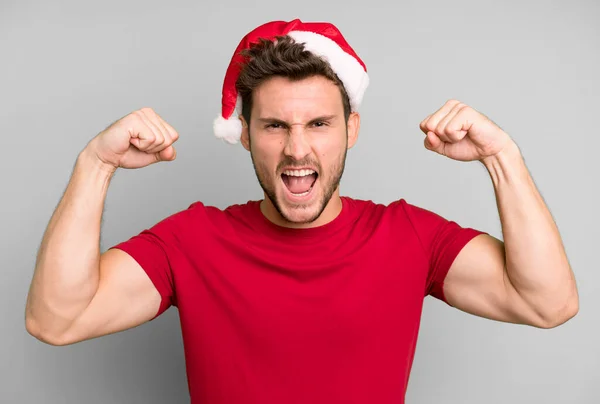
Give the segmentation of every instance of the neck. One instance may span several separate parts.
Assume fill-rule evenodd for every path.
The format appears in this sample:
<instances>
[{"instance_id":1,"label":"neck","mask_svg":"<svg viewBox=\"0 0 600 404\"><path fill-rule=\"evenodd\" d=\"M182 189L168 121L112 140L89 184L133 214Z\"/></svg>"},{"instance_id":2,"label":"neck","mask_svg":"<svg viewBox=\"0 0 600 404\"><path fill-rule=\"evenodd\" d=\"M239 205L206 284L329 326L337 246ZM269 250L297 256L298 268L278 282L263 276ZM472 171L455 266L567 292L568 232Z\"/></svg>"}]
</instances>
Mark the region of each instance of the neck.
<instances>
[{"instance_id":1,"label":"neck","mask_svg":"<svg viewBox=\"0 0 600 404\"><path fill-rule=\"evenodd\" d=\"M331 197L322 213L315 221L308 223L296 223L286 220L277 210L266 194L261 202L260 207L261 211L266 218L273 223L280 226L290 228L311 228L324 225L334 220L340 213L342 209L342 202L339 193L339 187Z\"/></svg>"}]
</instances>

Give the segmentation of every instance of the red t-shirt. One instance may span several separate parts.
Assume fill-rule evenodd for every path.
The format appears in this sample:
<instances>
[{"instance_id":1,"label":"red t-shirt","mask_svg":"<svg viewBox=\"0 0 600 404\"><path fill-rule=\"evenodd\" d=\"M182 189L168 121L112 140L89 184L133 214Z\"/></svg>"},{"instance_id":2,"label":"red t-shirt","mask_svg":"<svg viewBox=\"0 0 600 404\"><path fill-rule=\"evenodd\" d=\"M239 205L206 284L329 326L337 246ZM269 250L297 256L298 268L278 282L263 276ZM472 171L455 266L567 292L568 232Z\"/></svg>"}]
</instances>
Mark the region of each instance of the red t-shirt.
<instances>
[{"instance_id":1,"label":"red t-shirt","mask_svg":"<svg viewBox=\"0 0 600 404\"><path fill-rule=\"evenodd\" d=\"M447 271L461 248L481 231L463 227L434 213L400 200L388 205L342 197L343 207L337 218L320 228L290 229L277 226L262 216L258 200L222 209L196 202L115 247L124 250L140 263L162 296L162 301L156 317L172 305L178 308L182 331L191 404L294 404L298 403L403 404L416 344L424 296L430 295L445 301L442 285Z\"/></svg>"}]
</instances>

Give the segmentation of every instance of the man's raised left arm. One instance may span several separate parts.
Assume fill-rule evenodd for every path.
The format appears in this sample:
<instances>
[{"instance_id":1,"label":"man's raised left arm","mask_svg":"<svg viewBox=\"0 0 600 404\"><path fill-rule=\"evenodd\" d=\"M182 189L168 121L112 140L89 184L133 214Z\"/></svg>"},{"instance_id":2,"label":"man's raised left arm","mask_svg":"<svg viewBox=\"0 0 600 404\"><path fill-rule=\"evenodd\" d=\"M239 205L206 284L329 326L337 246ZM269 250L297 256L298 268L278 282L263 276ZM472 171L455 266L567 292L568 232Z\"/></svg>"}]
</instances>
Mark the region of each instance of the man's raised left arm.
<instances>
[{"instance_id":1,"label":"man's raised left arm","mask_svg":"<svg viewBox=\"0 0 600 404\"><path fill-rule=\"evenodd\" d=\"M509 136L489 119L472 108L456 100L450 100L444 106L421 122L421 130L426 134L425 143L426 148L453 159L463 161L479 160L487 168L494 187L504 242L486 234L477 236L464 247L453 262L444 282L444 294L449 304L463 311L494 320L529 325L541 328L551 328L563 324L578 312L579 302L575 278L571 268L557 227L528 170L518 147Z\"/></svg>"}]
</instances>

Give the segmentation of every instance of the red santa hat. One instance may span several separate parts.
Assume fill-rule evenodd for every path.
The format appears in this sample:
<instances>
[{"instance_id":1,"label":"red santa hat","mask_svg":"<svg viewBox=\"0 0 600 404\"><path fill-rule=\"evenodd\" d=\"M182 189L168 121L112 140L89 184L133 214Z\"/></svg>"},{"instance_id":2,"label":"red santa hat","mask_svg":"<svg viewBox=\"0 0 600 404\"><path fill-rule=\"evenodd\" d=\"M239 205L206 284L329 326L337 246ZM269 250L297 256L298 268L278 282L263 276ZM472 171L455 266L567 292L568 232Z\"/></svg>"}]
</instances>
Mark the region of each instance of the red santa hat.
<instances>
[{"instance_id":1,"label":"red santa hat","mask_svg":"<svg viewBox=\"0 0 600 404\"><path fill-rule=\"evenodd\" d=\"M221 114L214 120L213 127L215 136L233 144L237 143L241 135L242 127L238 116L242 113L241 98L237 93L235 85L243 65L246 61L240 52L263 39L273 40L278 36L290 35L296 42L304 44L304 48L327 61L342 82L349 97L352 111L357 111L369 82L365 64L358 56L346 41L339 30L332 23L320 22L311 22L305 23L296 18L292 21L274 21L263 24L250 32L241 40L234 53L225 75L222 92L222 107Z\"/></svg>"}]
</instances>

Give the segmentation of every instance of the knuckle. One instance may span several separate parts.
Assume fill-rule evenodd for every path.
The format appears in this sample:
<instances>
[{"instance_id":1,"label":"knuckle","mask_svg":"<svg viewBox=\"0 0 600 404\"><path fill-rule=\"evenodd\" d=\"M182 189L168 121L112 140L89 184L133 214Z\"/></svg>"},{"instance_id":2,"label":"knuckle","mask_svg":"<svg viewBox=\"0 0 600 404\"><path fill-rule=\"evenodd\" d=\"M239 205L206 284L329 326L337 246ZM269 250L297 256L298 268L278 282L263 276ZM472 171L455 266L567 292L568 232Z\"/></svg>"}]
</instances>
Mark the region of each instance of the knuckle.
<instances>
[{"instance_id":1,"label":"knuckle","mask_svg":"<svg viewBox=\"0 0 600 404\"><path fill-rule=\"evenodd\" d=\"M434 131L441 134L445 134L446 132L445 124L443 122L439 122Z\"/></svg>"},{"instance_id":2,"label":"knuckle","mask_svg":"<svg viewBox=\"0 0 600 404\"><path fill-rule=\"evenodd\" d=\"M136 123L142 123L143 125L143 116L141 111L139 110L135 111L130 114L131 119Z\"/></svg>"},{"instance_id":3,"label":"knuckle","mask_svg":"<svg viewBox=\"0 0 600 404\"><path fill-rule=\"evenodd\" d=\"M142 107L144 108L140 108L139 111L140 112L142 113L151 115L154 114L154 110L152 108L148 107Z\"/></svg>"},{"instance_id":4,"label":"knuckle","mask_svg":"<svg viewBox=\"0 0 600 404\"><path fill-rule=\"evenodd\" d=\"M467 107L464 103L460 102L458 102L455 107L456 111L460 111L466 108Z\"/></svg>"}]
</instances>

